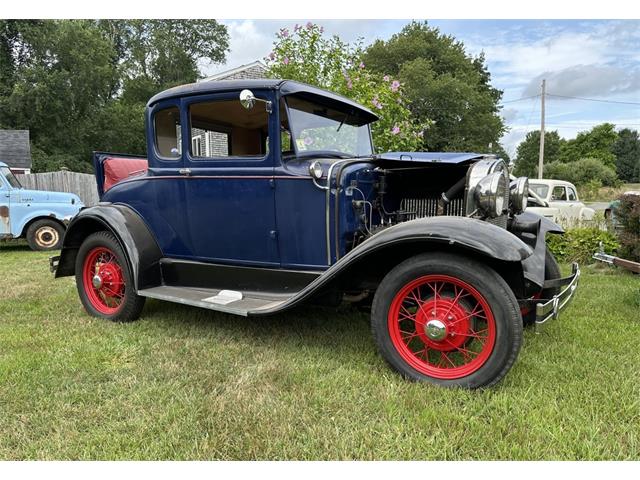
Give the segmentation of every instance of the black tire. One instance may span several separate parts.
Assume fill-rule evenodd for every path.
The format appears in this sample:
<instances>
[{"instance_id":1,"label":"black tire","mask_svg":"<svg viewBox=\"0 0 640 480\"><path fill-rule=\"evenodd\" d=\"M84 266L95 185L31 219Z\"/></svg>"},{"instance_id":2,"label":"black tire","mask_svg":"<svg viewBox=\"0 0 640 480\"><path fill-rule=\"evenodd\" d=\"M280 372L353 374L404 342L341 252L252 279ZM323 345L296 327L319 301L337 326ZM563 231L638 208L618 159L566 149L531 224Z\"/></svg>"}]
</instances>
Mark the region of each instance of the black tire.
<instances>
[{"instance_id":1,"label":"black tire","mask_svg":"<svg viewBox=\"0 0 640 480\"><path fill-rule=\"evenodd\" d=\"M88 314L95 317L102 318L116 322L129 322L138 319L145 303L145 297L138 296L135 292L132 274L125 254L117 239L109 232L101 231L89 235L81 245L76 258L75 270L76 284L79 296L84 307ZM120 271L119 281L113 284L117 286L123 283L119 292L120 296L112 295L104 295L102 288L97 289L92 285L88 285L85 275L85 267L90 272L95 268L103 268L94 266L90 267L84 263L90 260L88 256L92 255L99 249L108 250L115 258L110 264L116 264ZM104 288L110 289L110 285L106 279L111 278L108 271L100 283L104 282ZM110 305L102 304L101 299L111 299ZM110 294L113 290L106 290ZM97 265L107 265L98 263Z\"/></svg>"},{"instance_id":2,"label":"black tire","mask_svg":"<svg viewBox=\"0 0 640 480\"><path fill-rule=\"evenodd\" d=\"M547 245L546 249L545 260L545 281L561 278L562 275L558 263L553 254ZM540 292L539 298L544 299L549 299L561 292L561 287L552 288L544 289ZM532 308L522 314L524 325L533 325L535 322L535 309Z\"/></svg>"},{"instance_id":3,"label":"black tire","mask_svg":"<svg viewBox=\"0 0 640 480\"><path fill-rule=\"evenodd\" d=\"M65 229L61 224L53 220L44 219L33 222L28 228L26 234L26 238L29 245L32 250L38 251L59 250L62 245Z\"/></svg>"},{"instance_id":4,"label":"black tire","mask_svg":"<svg viewBox=\"0 0 640 480\"><path fill-rule=\"evenodd\" d=\"M413 257L398 265L386 275L376 291L372 307L371 323L374 339L383 358L396 370L408 379L427 382L441 386L450 387L476 388L492 386L500 381L512 366L518 355L522 340L522 323L518 303L513 293L503 278L487 265L473 259L452 253L434 252ZM486 357L478 363L482 355L478 355L473 371L455 378L444 378L427 374L411 365L393 339L392 324L394 299L401 298L401 292L414 282L429 276L445 276L468 285L483 298L493 317L494 342L491 348L485 345L481 351ZM414 337L418 334L417 312L413 319L416 327ZM450 333L442 340L448 343ZM426 323L422 323L423 331L426 331ZM467 333L480 333L471 331Z\"/></svg>"}]
</instances>

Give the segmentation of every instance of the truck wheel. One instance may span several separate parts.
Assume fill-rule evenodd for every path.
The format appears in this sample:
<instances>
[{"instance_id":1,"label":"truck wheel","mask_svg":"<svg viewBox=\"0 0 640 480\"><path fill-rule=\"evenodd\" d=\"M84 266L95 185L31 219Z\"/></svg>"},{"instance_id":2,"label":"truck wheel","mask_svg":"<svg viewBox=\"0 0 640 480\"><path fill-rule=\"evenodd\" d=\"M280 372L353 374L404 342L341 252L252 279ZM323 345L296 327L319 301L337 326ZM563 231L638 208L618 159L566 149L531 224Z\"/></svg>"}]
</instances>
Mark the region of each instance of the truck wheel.
<instances>
[{"instance_id":1,"label":"truck wheel","mask_svg":"<svg viewBox=\"0 0 640 480\"><path fill-rule=\"evenodd\" d=\"M553 254L547 245L546 249L545 260L545 281L555 279L561 278L561 273L560 268ZM536 319L535 308L523 308L521 311L524 325L530 325L534 324ZM532 297L535 299L549 299L561 292L560 286L554 288L544 289Z\"/></svg>"},{"instance_id":2,"label":"truck wheel","mask_svg":"<svg viewBox=\"0 0 640 480\"><path fill-rule=\"evenodd\" d=\"M393 368L409 379L429 382L440 386L472 388L486 387L497 383L510 369L518 355L522 338L522 323L517 300L504 279L488 266L467 257L446 253L430 253L413 257L400 264L388 273L379 286L374 297L371 320L373 335L381 354Z\"/></svg>"},{"instance_id":3,"label":"truck wheel","mask_svg":"<svg viewBox=\"0 0 640 480\"><path fill-rule=\"evenodd\" d=\"M42 219L44 220L37 220L28 227L26 234L26 238L29 245L32 250L38 251L57 250L61 248L64 232L64 227L57 222L52 220Z\"/></svg>"},{"instance_id":4,"label":"truck wheel","mask_svg":"<svg viewBox=\"0 0 640 480\"><path fill-rule=\"evenodd\" d=\"M110 232L102 231L91 234L82 244L76 257L75 272L77 289L84 308L90 315L118 322L127 322L135 320L139 317L145 302L145 298L139 296L135 293L132 275L124 253L117 239Z\"/></svg>"}]
</instances>

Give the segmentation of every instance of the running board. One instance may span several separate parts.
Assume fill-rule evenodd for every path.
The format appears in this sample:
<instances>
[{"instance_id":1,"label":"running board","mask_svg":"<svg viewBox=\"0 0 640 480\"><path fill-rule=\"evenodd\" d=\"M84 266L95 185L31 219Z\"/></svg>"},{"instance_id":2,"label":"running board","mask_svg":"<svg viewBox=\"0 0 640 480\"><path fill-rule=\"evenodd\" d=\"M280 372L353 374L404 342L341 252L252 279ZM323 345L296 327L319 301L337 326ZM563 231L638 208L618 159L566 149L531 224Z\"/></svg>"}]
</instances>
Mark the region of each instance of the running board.
<instances>
[{"instance_id":1,"label":"running board","mask_svg":"<svg viewBox=\"0 0 640 480\"><path fill-rule=\"evenodd\" d=\"M178 303L237 315L246 316L266 310L276 309L296 295L271 294L225 290L169 286L159 286L138 291L140 296Z\"/></svg>"}]
</instances>

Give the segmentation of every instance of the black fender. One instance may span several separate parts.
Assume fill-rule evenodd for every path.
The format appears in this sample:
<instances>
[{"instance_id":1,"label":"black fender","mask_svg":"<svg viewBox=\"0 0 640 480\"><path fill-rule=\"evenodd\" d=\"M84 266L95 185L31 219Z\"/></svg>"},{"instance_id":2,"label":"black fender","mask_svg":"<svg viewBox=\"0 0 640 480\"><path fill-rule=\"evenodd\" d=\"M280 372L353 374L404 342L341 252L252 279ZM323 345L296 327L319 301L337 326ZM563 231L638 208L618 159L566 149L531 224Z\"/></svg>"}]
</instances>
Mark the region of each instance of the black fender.
<instances>
[{"instance_id":1,"label":"black fender","mask_svg":"<svg viewBox=\"0 0 640 480\"><path fill-rule=\"evenodd\" d=\"M526 279L537 286L537 289L542 288L545 278L546 233L560 234L564 234L564 229L559 225L547 218L536 213L526 211L515 216L512 226L517 235L525 241L533 250L533 254L522 262L523 272Z\"/></svg>"},{"instance_id":2,"label":"black fender","mask_svg":"<svg viewBox=\"0 0 640 480\"><path fill-rule=\"evenodd\" d=\"M136 290L159 285L161 281L161 273L159 261L162 257L162 253L153 235L139 214L129 207L122 204L100 203L98 205L81 210L68 226L64 236L62 249L55 277L71 276L75 274L75 264L78 251L83 241L93 233L104 230L109 231L117 238L125 253L134 279Z\"/></svg>"},{"instance_id":3,"label":"black fender","mask_svg":"<svg viewBox=\"0 0 640 480\"><path fill-rule=\"evenodd\" d=\"M393 261L382 269L385 273L390 267L395 266L397 258L392 255L397 251L404 259L417 254L440 249L453 250L476 256L480 255L491 263L509 264L513 272L522 275L522 261L533 255L533 249L515 235L504 229L484 221L463 217L444 216L423 218L401 223L377 233L352 250L334 264L321 275L295 295L274 309L259 311L258 315L269 314L291 308L321 292L341 277L354 275L367 264L373 262L380 263L387 259Z\"/></svg>"}]
</instances>

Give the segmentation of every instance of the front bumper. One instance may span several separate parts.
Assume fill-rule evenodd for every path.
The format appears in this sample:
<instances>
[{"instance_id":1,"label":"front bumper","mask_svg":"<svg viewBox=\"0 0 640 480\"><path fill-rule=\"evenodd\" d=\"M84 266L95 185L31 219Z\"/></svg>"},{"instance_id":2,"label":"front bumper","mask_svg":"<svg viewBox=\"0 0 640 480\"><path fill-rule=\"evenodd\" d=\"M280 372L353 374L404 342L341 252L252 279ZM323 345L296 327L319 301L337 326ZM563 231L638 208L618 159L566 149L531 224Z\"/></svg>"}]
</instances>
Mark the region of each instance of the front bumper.
<instances>
[{"instance_id":1,"label":"front bumper","mask_svg":"<svg viewBox=\"0 0 640 480\"><path fill-rule=\"evenodd\" d=\"M554 286L564 286L561 292L543 303L537 300L535 306L536 316L535 324L543 324L549 320L558 318L560 312L570 303L577 288L581 272L577 263L572 263L572 273L570 276L552 281Z\"/></svg>"}]
</instances>

